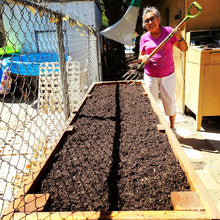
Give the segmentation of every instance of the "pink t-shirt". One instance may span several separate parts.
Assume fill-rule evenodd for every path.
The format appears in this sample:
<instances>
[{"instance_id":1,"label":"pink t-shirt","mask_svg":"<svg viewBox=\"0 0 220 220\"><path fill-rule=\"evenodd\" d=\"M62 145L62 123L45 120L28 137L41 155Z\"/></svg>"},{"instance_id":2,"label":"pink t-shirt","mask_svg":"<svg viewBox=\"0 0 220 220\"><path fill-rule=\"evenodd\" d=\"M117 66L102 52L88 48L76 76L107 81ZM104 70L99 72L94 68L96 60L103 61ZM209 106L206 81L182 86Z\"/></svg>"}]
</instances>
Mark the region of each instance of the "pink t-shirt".
<instances>
[{"instance_id":1,"label":"pink t-shirt","mask_svg":"<svg viewBox=\"0 0 220 220\"><path fill-rule=\"evenodd\" d=\"M144 72L150 76L155 77L164 77L169 75L174 72L173 48L173 45L177 40L175 36L172 36L168 41L155 55L151 57L149 62L145 65ZM171 32L172 28L167 26L167 27L162 26L161 29L161 35L156 39L152 38L149 32L146 33L142 35L140 42L140 52L144 52L144 53L149 55Z\"/></svg>"}]
</instances>

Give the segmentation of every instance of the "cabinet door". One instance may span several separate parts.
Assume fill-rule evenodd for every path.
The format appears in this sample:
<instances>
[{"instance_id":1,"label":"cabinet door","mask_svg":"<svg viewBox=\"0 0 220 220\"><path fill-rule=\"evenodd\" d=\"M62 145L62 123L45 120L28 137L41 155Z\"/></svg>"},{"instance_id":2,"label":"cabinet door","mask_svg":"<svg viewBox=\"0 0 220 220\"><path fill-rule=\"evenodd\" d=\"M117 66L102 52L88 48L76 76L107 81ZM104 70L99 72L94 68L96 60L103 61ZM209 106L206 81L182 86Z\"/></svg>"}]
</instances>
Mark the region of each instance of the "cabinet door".
<instances>
[{"instance_id":1,"label":"cabinet door","mask_svg":"<svg viewBox=\"0 0 220 220\"><path fill-rule=\"evenodd\" d=\"M197 114L198 110L199 99L200 81L200 64L196 63L187 62L186 65L185 84L185 105L192 111L196 114Z\"/></svg>"},{"instance_id":2,"label":"cabinet door","mask_svg":"<svg viewBox=\"0 0 220 220\"><path fill-rule=\"evenodd\" d=\"M203 116L215 116L220 115L220 64L214 64L212 65L206 65L205 69L204 86L203 109Z\"/></svg>"}]
</instances>

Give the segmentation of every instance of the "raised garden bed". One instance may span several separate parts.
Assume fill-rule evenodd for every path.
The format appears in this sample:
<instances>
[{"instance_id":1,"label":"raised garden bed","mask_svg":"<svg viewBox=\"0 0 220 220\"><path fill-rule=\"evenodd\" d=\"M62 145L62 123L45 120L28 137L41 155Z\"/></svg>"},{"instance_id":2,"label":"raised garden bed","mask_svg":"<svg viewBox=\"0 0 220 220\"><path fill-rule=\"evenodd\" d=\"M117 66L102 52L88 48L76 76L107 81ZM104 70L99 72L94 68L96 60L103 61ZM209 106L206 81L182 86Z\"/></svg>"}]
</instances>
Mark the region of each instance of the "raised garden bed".
<instances>
[{"instance_id":1,"label":"raised garden bed","mask_svg":"<svg viewBox=\"0 0 220 220\"><path fill-rule=\"evenodd\" d=\"M143 87L139 84L108 84L95 87L90 96L80 110L74 124L75 132L68 136L62 147L55 156L51 168L42 183L38 193L49 193L51 200L48 211L113 211L122 210L126 211L133 210L172 210L172 206L170 198L172 191L182 191L189 190L190 186L184 173L169 144L166 134L158 132L157 126L159 122L158 116L153 111L148 97L143 95Z\"/></svg>"},{"instance_id":2,"label":"raised garden bed","mask_svg":"<svg viewBox=\"0 0 220 220\"><path fill-rule=\"evenodd\" d=\"M111 83L96 84L86 98L80 109L70 123L71 131L66 131L67 135L55 148L51 155L50 161L45 162L44 178L37 178L34 184L27 187L28 193L43 194L49 194L50 198L44 208L34 205L37 211L43 210L45 211L27 215L24 204L22 209L18 207L19 212L14 215L19 218L25 216L31 219L39 218L58 219L66 218L75 219L186 219L210 219L209 216L213 216L218 214L200 181L186 157L174 135L153 101L150 93L145 91L140 83L132 84L113 82ZM179 205L179 201L188 198L192 199L188 205ZM160 122L167 133L159 132L158 126ZM179 194L174 192L178 191L182 194L180 199Z\"/></svg>"}]
</instances>

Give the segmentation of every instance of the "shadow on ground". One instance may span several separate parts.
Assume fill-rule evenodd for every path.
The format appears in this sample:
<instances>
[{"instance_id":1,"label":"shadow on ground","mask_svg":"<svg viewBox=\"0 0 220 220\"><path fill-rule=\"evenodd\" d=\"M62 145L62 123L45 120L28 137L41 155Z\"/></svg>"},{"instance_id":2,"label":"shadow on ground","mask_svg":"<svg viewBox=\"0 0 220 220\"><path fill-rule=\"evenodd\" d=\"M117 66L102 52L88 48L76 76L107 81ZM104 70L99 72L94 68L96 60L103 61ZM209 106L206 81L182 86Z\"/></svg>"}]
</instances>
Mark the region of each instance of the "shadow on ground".
<instances>
[{"instance_id":1,"label":"shadow on ground","mask_svg":"<svg viewBox=\"0 0 220 220\"><path fill-rule=\"evenodd\" d=\"M213 142L215 142L214 145L220 145L220 141L216 141L204 139L202 140L203 139L190 138L186 138L180 137L178 139L181 145L186 148L192 148L196 150L209 152L212 153L218 154L220 153L220 149L215 149L217 148L213 146Z\"/></svg>"},{"instance_id":2,"label":"shadow on ground","mask_svg":"<svg viewBox=\"0 0 220 220\"><path fill-rule=\"evenodd\" d=\"M202 123L202 130L200 131L196 131L195 135L188 137L179 137L178 139L181 145L186 148L192 148L196 150L203 151L211 153L219 154L220 152L220 119L219 115L214 117L204 117ZM197 133L199 137L203 136L205 138L197 138Z\"/></svg>"}]
</instances>

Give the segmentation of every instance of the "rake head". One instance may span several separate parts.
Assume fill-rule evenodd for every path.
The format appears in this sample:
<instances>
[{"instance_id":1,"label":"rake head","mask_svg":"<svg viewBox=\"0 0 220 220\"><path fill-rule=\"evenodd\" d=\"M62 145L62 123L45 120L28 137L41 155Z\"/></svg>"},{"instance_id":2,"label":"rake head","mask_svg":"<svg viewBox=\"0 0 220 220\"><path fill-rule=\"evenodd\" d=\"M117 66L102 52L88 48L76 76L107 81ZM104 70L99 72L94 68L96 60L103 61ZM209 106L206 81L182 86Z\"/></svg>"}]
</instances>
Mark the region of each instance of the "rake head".
<instances>
[{"instance_id":1,"label":"rake head","mask_svg":"<svg viewBox=\"0 0 220 220\"><path fill-rule=\"evenodd\" d=\"M138 69L138 64L135 64L131 66L130 70L125 73L122 77L124 80L134 80L134 81L143 79L143 69Z\"/></svg>"}]
</instances>

